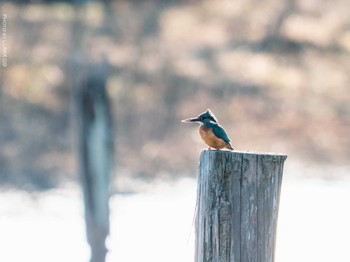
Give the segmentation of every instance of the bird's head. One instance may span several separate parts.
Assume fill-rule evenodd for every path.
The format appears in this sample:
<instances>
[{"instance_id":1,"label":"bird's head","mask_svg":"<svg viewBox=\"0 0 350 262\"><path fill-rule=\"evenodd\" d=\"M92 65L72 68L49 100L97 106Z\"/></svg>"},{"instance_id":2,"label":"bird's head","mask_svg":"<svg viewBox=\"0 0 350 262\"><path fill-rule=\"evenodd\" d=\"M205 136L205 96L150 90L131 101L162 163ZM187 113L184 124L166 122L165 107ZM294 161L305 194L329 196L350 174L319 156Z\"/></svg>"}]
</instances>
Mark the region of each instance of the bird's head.
<instances>
[{"instance_id":1,"label":"bird's head","mask_svg":"<svg viewBox=\"0 0 350 262\"><path fill-rule=\"evenodd\" d=\"M196 117L185 119L180 122L189 123L193 123L195 122L205 124L218 124L218 122L215 116L211 111L209 108L207 111L202 113Z\"/></svg>"}]
</instances>

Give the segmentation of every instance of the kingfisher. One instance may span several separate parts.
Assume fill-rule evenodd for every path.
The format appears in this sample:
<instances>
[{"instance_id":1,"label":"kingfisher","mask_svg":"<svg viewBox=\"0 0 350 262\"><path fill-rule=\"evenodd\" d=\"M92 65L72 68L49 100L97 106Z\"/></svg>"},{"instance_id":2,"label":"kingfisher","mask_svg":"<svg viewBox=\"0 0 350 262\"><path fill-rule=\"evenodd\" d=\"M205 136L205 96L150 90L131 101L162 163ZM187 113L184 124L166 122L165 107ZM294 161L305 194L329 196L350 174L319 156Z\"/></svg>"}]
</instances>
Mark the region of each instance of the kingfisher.
<instances>
[{"instance_id":1,"label":"kingfisher","mask_svg":"<svg viewBox=\"0 0 350 262\"><path fill-rule=\"evenodd\" d=\"M196 117L185 119L180 122L187 123L200 123L199 132L200 136L209 147L209 151L212 147L217 150L225 148L232 150L234 150L231 144L231 141L223 127L219 125L218 121L214 114L213 114L209 108L207 111L202 113Z\"/></svg>"}]
</instances>

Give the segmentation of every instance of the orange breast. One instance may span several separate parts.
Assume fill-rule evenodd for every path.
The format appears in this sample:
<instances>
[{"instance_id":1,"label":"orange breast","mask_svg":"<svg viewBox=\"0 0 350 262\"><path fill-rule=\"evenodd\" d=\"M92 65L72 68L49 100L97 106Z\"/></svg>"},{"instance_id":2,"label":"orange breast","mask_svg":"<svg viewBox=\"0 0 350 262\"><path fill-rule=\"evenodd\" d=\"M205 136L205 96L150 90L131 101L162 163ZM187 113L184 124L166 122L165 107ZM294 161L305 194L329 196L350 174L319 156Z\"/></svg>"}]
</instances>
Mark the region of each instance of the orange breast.
<instances>
[{"instance_id":1,"label":"orange breast","mask_svg":"<svg viewBox=\"0 0 350 262\"><path fill-rule=\"evenodd\" d=\"M219 138L215 136L211 128L206 127L205 125L201 125L199 129L199 133L201 137L208 146L217 149L221 149L227 146L226 142L222 139Z\"/></svg>"}]
</instances>

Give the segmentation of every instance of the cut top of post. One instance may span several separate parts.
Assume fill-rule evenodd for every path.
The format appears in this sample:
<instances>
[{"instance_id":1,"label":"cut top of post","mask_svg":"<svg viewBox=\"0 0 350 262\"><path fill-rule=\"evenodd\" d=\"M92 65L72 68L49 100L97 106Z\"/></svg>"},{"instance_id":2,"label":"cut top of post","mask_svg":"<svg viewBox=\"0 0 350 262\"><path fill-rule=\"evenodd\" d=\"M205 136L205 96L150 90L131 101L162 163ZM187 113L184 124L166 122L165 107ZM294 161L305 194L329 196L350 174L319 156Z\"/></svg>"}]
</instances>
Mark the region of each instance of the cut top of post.
<instances>
[{"instance_id":1,"label":"cut top of post","mask_svg":"<svg viewBox=\"0 0 350 262\"><path fill-rule=\"evenodd\" d=\"M273 152L267 152L249 151L244 151L232 150L234 151L228 150L214 150L204 149L203 151L202 149L202 154L208 152L208 153L217 154L238 154L263 156L274 156L279 157L284 160L287 158L287 155L285 154Z\"/></svg>"},{"instance_id":2,"label":"cut top of post","mask_svg":"<svg viewBox=\"0 0 350 262\"><path fill-rule=\"evenodd\" d=\"M266 152L244 151L239 151L233 150L235 151L225 150L211 150L205 149L201 152L200 161L201 163L204 158L207 158L207 160L211 160L216 162L216 164L222 164L228 161L235 159L244 158L252 159L256 158L267 159L272 162L279 163L283 164L287 157L287 155L279 153L270 152ZM220 163L220 159L224 160L222 161L224 162Z\"/></svg>"}]
</instances>

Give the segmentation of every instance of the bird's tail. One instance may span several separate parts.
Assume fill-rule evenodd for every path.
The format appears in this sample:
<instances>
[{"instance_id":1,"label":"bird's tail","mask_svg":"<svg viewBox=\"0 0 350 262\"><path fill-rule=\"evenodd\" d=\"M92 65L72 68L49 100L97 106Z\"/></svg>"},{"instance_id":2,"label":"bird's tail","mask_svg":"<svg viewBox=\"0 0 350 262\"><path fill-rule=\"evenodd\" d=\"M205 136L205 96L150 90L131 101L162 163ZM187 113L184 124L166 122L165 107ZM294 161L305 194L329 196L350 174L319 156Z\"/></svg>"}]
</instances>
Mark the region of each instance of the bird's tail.
<instances>
[{"instance_id":1,"label":"bird's tail","mask_svg":"<svg viewBox=\"0 0 350 262\"><path fill-rule=\"evenodd\" d=\"M231 144L232 143L227 143L226 145L226 149L227 148L231 150L234 150Z\"/></svg>"}]
</instances>

